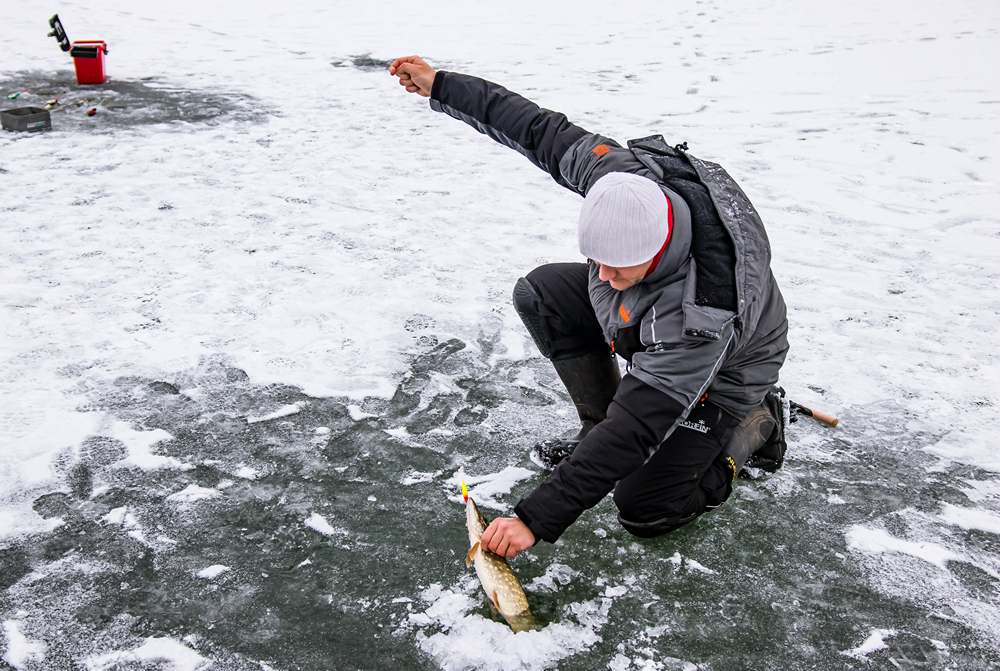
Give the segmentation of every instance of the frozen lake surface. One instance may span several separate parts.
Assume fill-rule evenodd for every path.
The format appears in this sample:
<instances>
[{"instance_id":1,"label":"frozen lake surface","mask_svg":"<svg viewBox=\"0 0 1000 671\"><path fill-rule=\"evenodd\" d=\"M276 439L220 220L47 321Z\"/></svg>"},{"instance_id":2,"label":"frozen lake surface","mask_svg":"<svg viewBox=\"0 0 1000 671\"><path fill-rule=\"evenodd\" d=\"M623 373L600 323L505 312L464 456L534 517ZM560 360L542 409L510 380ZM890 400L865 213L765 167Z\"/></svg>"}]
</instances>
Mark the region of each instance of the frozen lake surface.
<instances>
[{"instance_id":1,"label":"frozen lake surface","mask_svg":"<svg viewBox=\"0 0 1000 671\"><path fill-rule=\"evenodd\" d=\"M0 62L3 107L61 99L49 134L0 136L0 669L613 669L991 669L1000 665L1000 469L996 443L1000 381L996 349L1000 303L1000 80L1000 5L980 0L917 9L901 2L809 5L788 1L649 3L609 15L606 4L427 7L398 3L232 8L141 0L124 9L72 2L59 9L70 36L108 39L110 84L78 90L40 15L4 18L19 46ZM418 52L435 65L490 78L619 141L658 132L729 168L762 212L772 242L775 272L789 305L792 349L781 380L795 400L839 414L841 429L796 423L783 471L740 483L726 506L667 538L639 542L618 527L610 500L584 515L556 545L541 544L512 563L544 628L516 635L493 616L464 560L467 541L457 484L464 478L488 514L504 514L543 477L526 455L533 441L572 425L572 408L549 364L537 356L508 301L514 281L539 263L574 259L578 200L520 157L401 92L382 64Z\"/></svg>"}]
</instances>

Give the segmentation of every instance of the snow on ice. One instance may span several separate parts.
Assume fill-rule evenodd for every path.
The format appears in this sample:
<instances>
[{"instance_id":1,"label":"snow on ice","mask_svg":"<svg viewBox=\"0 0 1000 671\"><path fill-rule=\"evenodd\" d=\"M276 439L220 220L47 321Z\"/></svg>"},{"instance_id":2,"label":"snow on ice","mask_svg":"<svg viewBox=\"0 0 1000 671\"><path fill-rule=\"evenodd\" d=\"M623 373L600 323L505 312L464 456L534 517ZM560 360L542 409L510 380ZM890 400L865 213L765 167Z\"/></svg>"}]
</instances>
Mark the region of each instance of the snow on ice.
<instances>
[{"instance_id":1,"label":"snow on ice","mask_svg":"<svg viewBox=\"0 0 1000 671\"><path fill-rule=\"evenodd\" d=\"M92 118L69 106L55 112L48 134L0 133L0 611L4 664L30 671L70 658L89 668L311 668L394 663L445 668L724 668L742 650L746 667L837 669L849 663L972 669L999 666L1000 470L995 435L1000 416L1000 367L995 353L1000 277L1000 80L1000 15L994 1L804 3L791 0L640 2L617 14L598 2L489 5L309 2L282 14L268 4L96 2L61 9L71 36L96 36L111 42L106 97L73 86L70 61L45 35L47 16L30 10L5 13L3 34L16 44L0 62L0 98L8 108L55 88L99 108ZM781 377L792 398L842 417L835 433L802 421L792 427L786 468L759 481L738 483L729 503L666 540L630 544L609 500L584 516L556 546L541 543L515 565L548 625L516 635L491 617L478 585L464 577L459 481L465 477L478 504L503 514L542 477L523 456L534 440L573 424L573 408L509 305L513 282L541 263L580 260L574 231L580 201L519 155L404 94L382 67L386 58L416 51L439 67L488 77L619 141L658 132L727 167L761 211L773 248L773 267L789 307L791 350ZM228 579L206 584L202 567L238 566ZM461 350L417 365L421 356L454 341ZM731 641L714 652L699 637Z\"/></svg>"}]
</instances>

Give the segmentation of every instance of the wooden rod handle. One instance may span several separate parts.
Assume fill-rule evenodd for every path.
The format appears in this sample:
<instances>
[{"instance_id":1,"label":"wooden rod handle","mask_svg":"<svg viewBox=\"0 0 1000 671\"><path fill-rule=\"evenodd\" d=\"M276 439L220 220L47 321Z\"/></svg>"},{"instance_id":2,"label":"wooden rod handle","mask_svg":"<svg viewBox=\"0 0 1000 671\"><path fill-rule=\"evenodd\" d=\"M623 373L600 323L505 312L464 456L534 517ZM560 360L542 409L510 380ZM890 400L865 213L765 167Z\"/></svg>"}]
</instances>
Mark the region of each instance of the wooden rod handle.
<instances>
[{"instance_id":1,"label":"wooden rod handle","mask_svg":"<svg viewBox=\"0 0 1000 671\"><path fill-rule=\"evenodd\" d=\"M827 426L835 429L839 424L839 419L832 415L816 410L812 410L811 415L814 419Z\"/></svg>"}]
</instances>

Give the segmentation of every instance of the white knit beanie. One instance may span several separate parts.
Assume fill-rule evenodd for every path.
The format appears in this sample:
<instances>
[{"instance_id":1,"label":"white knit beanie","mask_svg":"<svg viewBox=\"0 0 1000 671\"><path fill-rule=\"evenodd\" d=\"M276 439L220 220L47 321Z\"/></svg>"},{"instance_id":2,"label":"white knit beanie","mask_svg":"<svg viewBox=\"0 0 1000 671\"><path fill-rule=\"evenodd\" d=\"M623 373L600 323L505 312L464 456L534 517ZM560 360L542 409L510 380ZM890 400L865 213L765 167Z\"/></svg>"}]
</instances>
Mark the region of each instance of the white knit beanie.
<instances>
[{"instance_id":1,"label":"white knit beanie","mask_svg":"<svg viewBox=\"0 0 1000 671\"><path fill-rule=\"evenodd\" d=\"M578 241L581 254L602 264L615 267L636 266L652 259L666 242L668 233L668 204L664 192L650 179L630 173L611 172L597 180L585 197L578 223Z\"/></svg>"}]
</instances>

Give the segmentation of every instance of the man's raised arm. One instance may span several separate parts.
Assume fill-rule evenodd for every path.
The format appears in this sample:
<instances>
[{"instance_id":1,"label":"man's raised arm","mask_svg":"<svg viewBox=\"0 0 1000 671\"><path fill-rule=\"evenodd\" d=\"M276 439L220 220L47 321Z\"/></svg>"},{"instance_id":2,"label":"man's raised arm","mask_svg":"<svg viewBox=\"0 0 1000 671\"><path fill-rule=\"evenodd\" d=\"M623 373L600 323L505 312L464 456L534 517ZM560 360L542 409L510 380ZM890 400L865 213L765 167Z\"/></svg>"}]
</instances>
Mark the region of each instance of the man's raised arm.
<instances>
[{"instance_id":1,"label":"man's raised arm","mask_svg":"<svg viewBox=\"0 0 1000 671\"><path fill-rule=\"evenodd\" d=\"M472 76L446 71L436 71L418 56L408 56L395 59L388 69L407 90L430 98L431 108L463 121L497 141L520 152L536 165L550 174L556 182L582 195L586 192L592 165L584 165L578 160L563 162L566 151L578 143L588 145L583 163L599 158L600 154L592 155L589 149L600 144L619 147L613 140L592 134L568 121L565 115L545 109L497 84Z\"/></svg>"}]
</instances>

